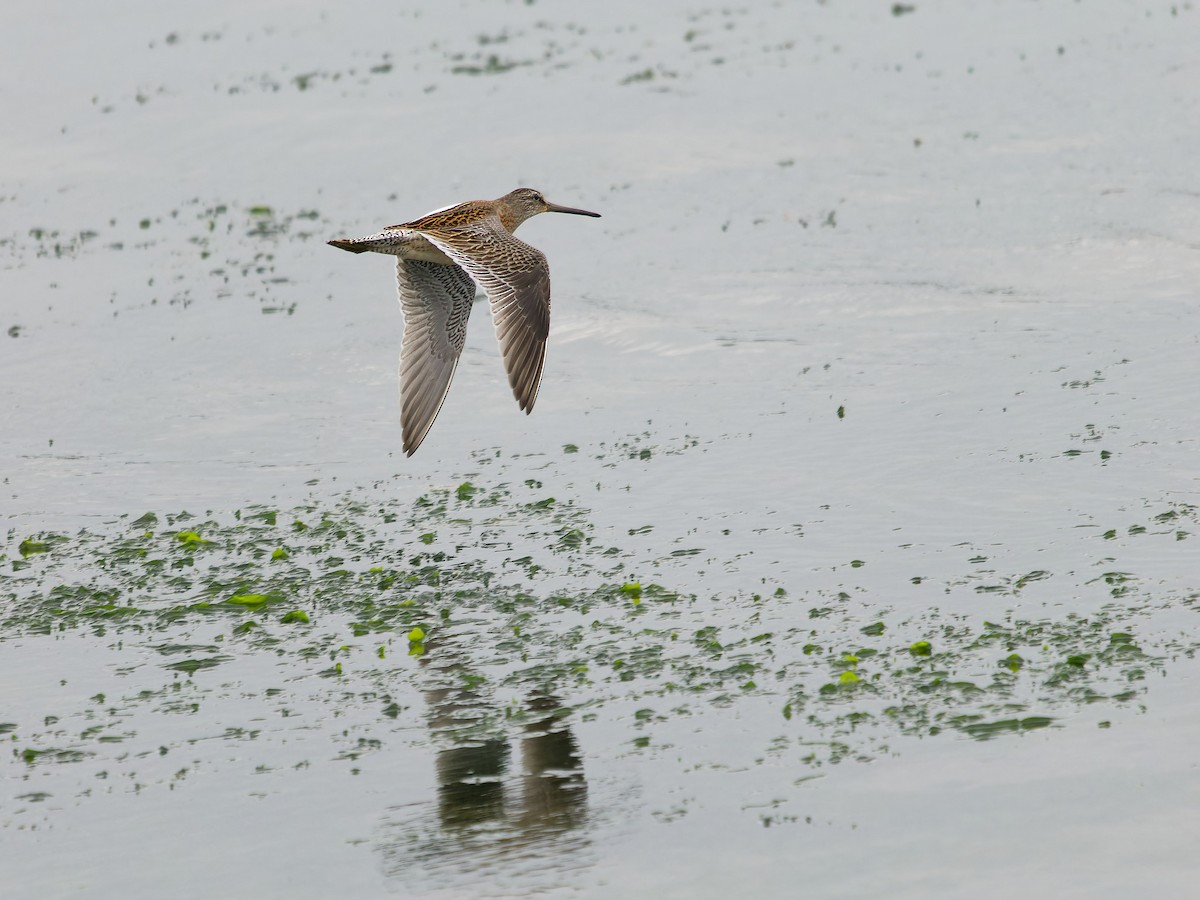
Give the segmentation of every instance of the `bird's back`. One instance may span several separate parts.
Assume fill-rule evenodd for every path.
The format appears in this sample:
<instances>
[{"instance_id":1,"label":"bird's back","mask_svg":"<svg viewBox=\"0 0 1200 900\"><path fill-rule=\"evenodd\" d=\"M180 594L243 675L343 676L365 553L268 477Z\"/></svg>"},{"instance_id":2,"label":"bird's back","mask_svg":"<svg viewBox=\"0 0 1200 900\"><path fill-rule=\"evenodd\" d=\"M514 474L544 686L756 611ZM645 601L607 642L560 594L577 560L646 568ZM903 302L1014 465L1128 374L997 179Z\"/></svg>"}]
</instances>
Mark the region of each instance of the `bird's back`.
<instances>
[{"instance_id":1,"label":"bird's back","mask_svg":"<svg viewBox=\"0 0 1200 900\"><path fill-rule=\"evenodd\" d=\"M420 230L436 230L460 227L472 224L495 213L495 201L482 201L475 200L464 202L448 208L429 213L413 221L390 227Z\"/></svg>"}]
</instances>

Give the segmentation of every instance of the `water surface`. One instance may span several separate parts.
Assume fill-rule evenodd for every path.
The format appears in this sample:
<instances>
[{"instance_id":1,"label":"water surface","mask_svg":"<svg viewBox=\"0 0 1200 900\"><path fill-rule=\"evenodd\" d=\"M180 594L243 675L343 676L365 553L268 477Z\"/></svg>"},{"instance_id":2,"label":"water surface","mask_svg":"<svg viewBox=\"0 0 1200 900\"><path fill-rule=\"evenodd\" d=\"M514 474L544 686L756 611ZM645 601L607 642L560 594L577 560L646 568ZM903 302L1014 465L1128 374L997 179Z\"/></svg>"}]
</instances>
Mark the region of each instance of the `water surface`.
<instances>
[{"instance_id":1,"label":"water surface","mask_svg":"<svg viewBox=\"0 0 1200 900\"><path fill-rule=\"evenodd\" d=\"M1195 880L1196 601L1198 335L1197 14L1190 4L749 4L738 7L447 3L436 7L208 4L183 10L130 1L100 10L28 8L4 12L7 133L1 137L0 554L1 728L11 744L0 807L6 883L15 896L660 896L1058 896L1184 895ZM521 228L554 267L554 324L544 383L532 417L513 403L482 305L445 409L416 457L401 454L395 372L400 330L388 260L335 253L323 243L522 184L605 218L539 217Z\"/></svg>"}]
</instances>

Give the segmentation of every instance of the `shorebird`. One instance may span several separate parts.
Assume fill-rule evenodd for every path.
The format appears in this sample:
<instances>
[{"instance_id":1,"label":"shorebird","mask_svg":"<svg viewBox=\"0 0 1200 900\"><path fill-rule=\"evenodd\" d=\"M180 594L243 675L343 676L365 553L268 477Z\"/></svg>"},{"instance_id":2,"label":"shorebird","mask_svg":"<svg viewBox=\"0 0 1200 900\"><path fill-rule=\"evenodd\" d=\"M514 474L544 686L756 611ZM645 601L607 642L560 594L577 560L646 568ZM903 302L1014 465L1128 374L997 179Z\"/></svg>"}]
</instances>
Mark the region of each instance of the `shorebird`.
<instances>
[{"instance_id":1,"label":"shorebird","mask_svg":"<svg viewBox=\"0 0 1200 900\"><path fill-rule=\"evenodd\" d=\"M399 367L403 450L410 457L421 444L443 404L464 345L467 322L478 285L487 295L513 395L526 415L532 411L543 369L550 314L550 287L548 261L542 252L512 236L517 227L535 214L554 212L597 217L601 214L550 203L537 189L519 188L493 201L469 201L430 212L422 217L362 238L329 240L329 245L355 253L371 251L396 256L398 292L405 323Z\"/></svg>"}]
</instances>

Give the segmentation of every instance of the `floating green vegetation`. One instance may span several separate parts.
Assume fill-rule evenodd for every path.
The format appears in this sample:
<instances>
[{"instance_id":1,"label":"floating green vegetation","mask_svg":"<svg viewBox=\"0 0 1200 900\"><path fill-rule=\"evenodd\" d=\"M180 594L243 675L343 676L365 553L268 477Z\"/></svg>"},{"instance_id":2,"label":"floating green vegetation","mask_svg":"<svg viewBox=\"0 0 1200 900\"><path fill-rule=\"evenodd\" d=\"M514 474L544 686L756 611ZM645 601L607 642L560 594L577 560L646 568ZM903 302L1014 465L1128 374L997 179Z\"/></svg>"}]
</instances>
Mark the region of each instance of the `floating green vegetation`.
<instances>
[{"instance_id":1,"label":"floating green vegetation","mask_svg":"<svg viewBox=\"0 0 1200 900\"><path fill-rule=\"evenodd\" d=\"M139 716L198 716L232 692L253 709L247 720L294 717L304 707L308 724L354 716L357 726L328 725L337 760L355 759L384 739L395 722L422 725L424 699L447 691L494 699L447 736L425 732L428 740L483 741L524 721L520 697L535 692L629 730L628 745L648 754L672 744L660 734L676 718L743 706L743 721L760 720L768 756L793 748L797 764L813 768L894 751L899 736L929 738L948 732L982 741L1068 725L1072 715L1098 704L1110 711L1143 699L1149 675L1200 646L1194 637L1147 626L1153 611L1166 605L1114 562L1084 585L1096 596L1093 609L1034 615L1019 604L1025 592L1056 584L1049 570L1008 577L973 570L986 559L970 557L968 577L948 584L965 602L900 614L888 599L842 589L758 584L754 590L715 597L679 592L647 578L656 564L601 541L587 511L532 478L523 484L489 485L472 480L431 491L409 502L363 494L290 509L249 507L224 516L152 513L71 534L10 534L0 557L0 640L90 647L107 661L96 671L65 658L63 682L81 682L77 708L2 724L22 766L98 759L108 767L178 747L161 734L147 747L131 722ZM1175 540L1197 518L1194 506L1156 510L1123 541ZM928 582L898 572L895 590L928 591ZM652 529L644 526L618 531L643 539ZM976 591L976 578L987 578L997 590ZM252 739L257 730L222 738Z\"/></svg>"},{"instance_id":2,"label":"floating green vegetation","mask_svg":"<svg viewBox=\"0 0 1200 900\"><path fill-rule=\"evenodd\" d=\"M122 221L111 219L77 231L38 226L10 238L0 237L0 244L10 243L17 265L32 259L57 259L65 261L105 253L133 253L143 257L143 265L161 273L136 294L119 296L118 302L188 307L199 296L209 300L237 294L258 300L263 314L293 313L299 300L279 295L293 293L290 278L275 269L275 246L282 241L324 240L330 227L316 210L303 208L288 211L258 203L249 204L216 202L193 198L159 214ZM20 326L14 324L10 333L14 338L20 334Z\"/></svg>"},{"instance_id":3,"label":"floating green vegetation","mask_svg":"<svg viewBox=\"0 0 1200 900\"><path fill-rule=\"evenodd\" d=\"M503 59L495 54L489 54L479 63L462 63L452 66L451 70L452 74L477 75L491 75L502 74L520 66L525 66L533 64L534 60L519 60Z\"/></svg>"}]
</instances>

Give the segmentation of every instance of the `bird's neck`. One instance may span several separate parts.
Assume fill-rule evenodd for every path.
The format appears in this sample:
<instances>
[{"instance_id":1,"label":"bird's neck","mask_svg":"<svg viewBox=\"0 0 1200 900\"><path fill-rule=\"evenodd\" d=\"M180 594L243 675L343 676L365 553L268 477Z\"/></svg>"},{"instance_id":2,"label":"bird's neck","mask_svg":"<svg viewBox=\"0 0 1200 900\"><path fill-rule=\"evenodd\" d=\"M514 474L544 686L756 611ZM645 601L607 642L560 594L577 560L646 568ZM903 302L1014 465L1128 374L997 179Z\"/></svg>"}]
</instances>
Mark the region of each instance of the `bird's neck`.
<instances>
[{"instance_id":1,"label":"bird's neck","mask_svg":"<svg viewBox=\"0 0 1200 900\"><path fill-rule=\"evenodd\" d=\"M505 204L501 204L497 209L497 213L500 220L505 229L511 233L529 217L524 211L509 206Z\"/></svg>"}]
</instances>

